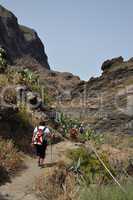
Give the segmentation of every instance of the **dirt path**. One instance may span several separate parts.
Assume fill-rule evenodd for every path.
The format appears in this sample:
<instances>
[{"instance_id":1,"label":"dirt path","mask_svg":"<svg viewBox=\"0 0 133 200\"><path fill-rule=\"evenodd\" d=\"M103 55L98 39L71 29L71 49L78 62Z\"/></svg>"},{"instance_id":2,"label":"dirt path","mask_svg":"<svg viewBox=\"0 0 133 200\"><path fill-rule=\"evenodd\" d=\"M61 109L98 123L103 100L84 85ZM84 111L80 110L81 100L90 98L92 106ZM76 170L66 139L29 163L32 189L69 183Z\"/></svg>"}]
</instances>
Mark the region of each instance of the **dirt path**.
<instances>
[{"instance_id":1,"label":"dirt path","mask_svg":"<svg viewBox=\"0 0 133 200\"><path fill-rule=\"evenodd\" d=\"M45 175L49 169L51 162L51 166L53 163L57 163L61 158L61 156L67 149L74 148L75 146L75 144L68 141L66 141L52 146L52 153L53 151L52 162L51 159L51 148L49 145L47 152L46 161L46 165L47 163L49 167L43 168L42 169L37 166L37 160L33 158L26 156L25 159L26 169L17 176L11 180L11 182L4 185L0 187L0 200L38 200L36 196L34 195L32 191L34 182L35 182L36 177L43 175Z\"/></svg>"}]
</instances>

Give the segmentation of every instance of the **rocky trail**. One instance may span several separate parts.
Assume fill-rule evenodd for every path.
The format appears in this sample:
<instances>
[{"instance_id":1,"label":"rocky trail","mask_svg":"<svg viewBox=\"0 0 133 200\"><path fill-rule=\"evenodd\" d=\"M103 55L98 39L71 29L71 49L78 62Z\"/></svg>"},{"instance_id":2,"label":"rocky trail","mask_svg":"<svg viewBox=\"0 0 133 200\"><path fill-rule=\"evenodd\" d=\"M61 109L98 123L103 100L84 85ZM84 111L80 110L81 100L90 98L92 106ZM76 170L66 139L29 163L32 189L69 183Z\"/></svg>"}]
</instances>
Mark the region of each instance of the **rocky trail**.
<instances>
[{"instance_id":1,"label":"rocky trail","mask_svg":"<svg viewBox=\"0 0 133 200\"><path fill-rule=\"evenodd\" d=\"M22 172L15 177L11 179L11 182L5 184L0 187L0 200L38 200L33 191L36 177L38 177L42 175L45 176L50 168L55 165L61 160L63 153L64 152L68 149L72 148L76 148L76 146L75 144L68 141L67 141L54 145L52 145L52 161L51 158L51 146L48 147L47 152L46 159L45 163L46 163L45 167L43 168L38 167L36 159L28 156L25 156L24 160L26 167Z\"/></svg>"}]
</instances>

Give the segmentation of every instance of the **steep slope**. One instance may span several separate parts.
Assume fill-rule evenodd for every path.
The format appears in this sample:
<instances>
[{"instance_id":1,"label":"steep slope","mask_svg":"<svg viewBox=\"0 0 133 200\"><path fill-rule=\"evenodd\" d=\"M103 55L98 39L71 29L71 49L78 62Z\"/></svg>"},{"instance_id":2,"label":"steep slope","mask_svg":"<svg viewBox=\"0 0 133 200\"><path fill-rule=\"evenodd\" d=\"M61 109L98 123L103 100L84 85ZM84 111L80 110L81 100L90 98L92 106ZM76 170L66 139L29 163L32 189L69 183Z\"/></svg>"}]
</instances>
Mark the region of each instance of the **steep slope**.
<instances>
[{"instance_id":1,"label":"steep slope","mask_svg":"<svg viewBox=\"0 0 133 200\"><path fill-rule=\"evenodd\" d=\"M6 50L8 59L12 65L18 68L22 67L26 68L26 67L30 68L35 71L38 71L41 80L48 88L52 96L58 96L70 93L73 88L78 84L80 83L80 78L70 73L65 72L63 73L52 71L49 66L47 56L44 51L44 46L41 41L36 32L32 29L18 24L18 21L16 17L13 13L9 11L5 8L0 5L0 46L1 46Z\"/></svg>"},{"instance_id":2,"label":"steep slope","mask_svg":"<svg viewBox=\"0 0 133 200\"><path fill-rule=\"evenodd\" d=\"M28 55L31 58L33 58L33 64L35 59L35 61L36 61L46 68L49 69L49 65L47 59L47 57L44 51L44 46L41 41L37 34L34 30L24 26L19 25L16 16L12 13L0 5L0 46L4 47L4 50L5 48L7 52L10 60L10 62L15 62L17 58L22 58Z\"/></svg>"},{"instance_id":3,"label":"steep slope","mask_svg":"<svg viewBox=\"0 0 133 200\"><path fill-rule=\"evenodd\" d=\"M87 82L80 82L74 89L71 94L71 98L67 101L62 101L62 110L68 114L75 117L81 117L82 121L86 121L87 125L99 132L115 132L132 133L133 127L133 60L131 59L128 61L124 62L122 57L121 57L110 60L103 63L102 68L103 72L101 76L97 78L92 78Z\"/></svg>"},{"instance_id":4,"label":"steep slope","mask_svg":"<svg viewBox=\"0 0 133 200\"><path fill-rule=\"evenodd\" d=\"M40 77L40 81L43 85L44 83L48 89L49 95L53 97L57 101L54 103L58 102L60 105L60 98L69 97L71 93L71 92L81 81L79 77L72 74L73 73L65 72L59 72L51 70L47 70L38 67L37 71L38 71Z\"/></svg>"}]
</instances>

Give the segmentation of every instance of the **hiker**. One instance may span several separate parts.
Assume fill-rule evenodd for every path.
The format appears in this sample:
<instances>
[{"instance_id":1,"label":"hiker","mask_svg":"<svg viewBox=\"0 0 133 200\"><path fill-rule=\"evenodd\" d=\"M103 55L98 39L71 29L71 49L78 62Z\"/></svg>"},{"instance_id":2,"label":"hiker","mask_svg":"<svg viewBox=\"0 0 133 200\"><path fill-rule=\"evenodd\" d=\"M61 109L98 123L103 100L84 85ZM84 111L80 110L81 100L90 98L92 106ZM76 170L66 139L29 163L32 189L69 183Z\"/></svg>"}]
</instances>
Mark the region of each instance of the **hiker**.
<instances>
[{"instance_id":1,"label":"hiker","mask_svg":"<svg viewBox=\"0 0 133 200\"><path fill-rule=\"evenodd\" d=\"M46 125L46 123L47 122L43 121L39 123L39 126L34 129L32 140L32 146L35 146L37 155L38 157L38 166L43 166L44 162L44 159L46 155L46 151L48 143L48 138L52 138L53 135L52 134L49 129Z\"/></svg>"},{"instance_id":2,"label":"hiker","mask_svg":"<svg viewBox=\"0 0 133 200\"><path fill-rule=\"evenodd\" d=\"M81 124L79 128L79 133L82 134L83 134L85 130L83 124Z\"/></svg>"},{"instance_id":3,"label":"hiker","mask_svg":"<svg viewBox=\"0 0 133 200\"><path fill-rule=\"evenodd\" d=\"M77 126L76 125L70 129L70 136L72 140L73 138L73 140L77 139L78 135Z\"/></svg>"}]
</instances>

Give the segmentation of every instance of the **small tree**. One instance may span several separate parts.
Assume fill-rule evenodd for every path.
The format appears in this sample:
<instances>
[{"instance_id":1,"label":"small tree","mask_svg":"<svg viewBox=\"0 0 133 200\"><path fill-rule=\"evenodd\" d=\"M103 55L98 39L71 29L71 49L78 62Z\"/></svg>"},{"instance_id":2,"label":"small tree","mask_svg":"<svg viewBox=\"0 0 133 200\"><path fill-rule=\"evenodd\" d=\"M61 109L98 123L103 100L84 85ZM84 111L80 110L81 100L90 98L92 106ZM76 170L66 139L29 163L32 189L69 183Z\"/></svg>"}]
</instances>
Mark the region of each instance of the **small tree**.
<instances>
[{"instance_id":1,"label":"small tree","mask_svg":"<svg viewBox=\"0 0 133 200\"><path fill-rule=\"evenodd\" d=\"M7 58L6 51L4 49L0 47L0 73L6 72L5 71L7 67L7 63L6 56Z\"/></svg>"}]
</instances>

